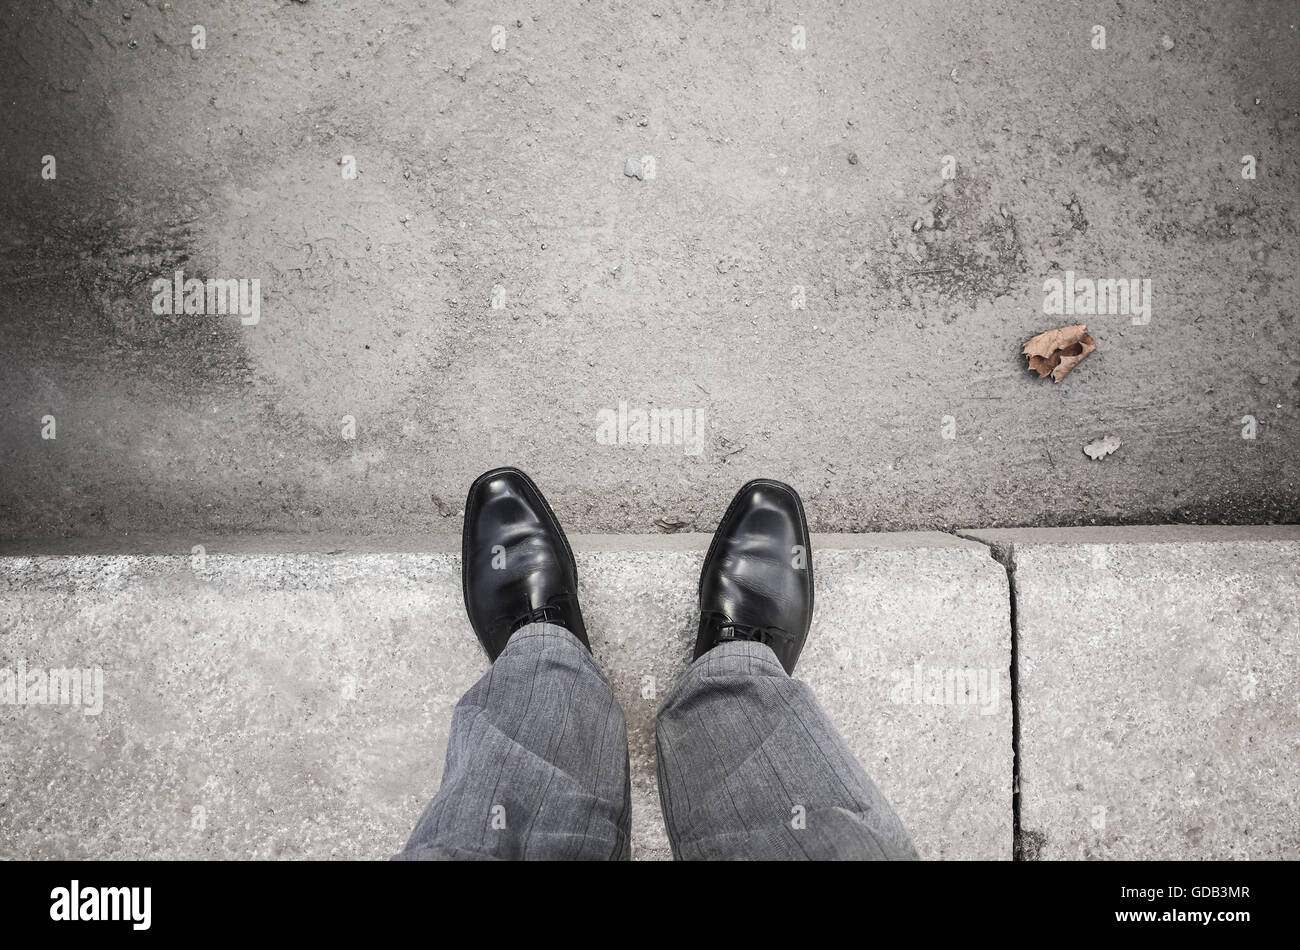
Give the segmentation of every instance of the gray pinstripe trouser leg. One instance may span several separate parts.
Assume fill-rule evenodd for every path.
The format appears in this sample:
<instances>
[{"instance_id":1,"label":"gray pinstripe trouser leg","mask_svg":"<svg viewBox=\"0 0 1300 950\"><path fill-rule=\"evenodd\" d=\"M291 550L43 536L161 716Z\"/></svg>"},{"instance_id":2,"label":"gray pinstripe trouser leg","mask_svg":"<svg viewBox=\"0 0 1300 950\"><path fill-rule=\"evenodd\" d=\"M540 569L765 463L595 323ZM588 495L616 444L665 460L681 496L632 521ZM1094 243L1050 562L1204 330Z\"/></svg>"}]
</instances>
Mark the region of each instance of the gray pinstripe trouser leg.
<instances>
[{"instance_id":1,"label":"gray pinstripe trouser leg","mask_svg":"<svg viewBox=\"0 0 1300 950\"><path fill-rule=\"evenodd\" d=\"M740 640L715 647L695 661L664 702L657 720L657 752L660 796L673 853L677 859L823 860L828 859L882 860L917 859L917 853L899 819L849 750L805 683L789 678L768 646Z\"/></svg>"},{"instance_id":2,"label":"gray pinstripe trouser leg","mask_svg":"<svg viewBox=\"0 0 1300 950\"><path fill-rule=\"evenodd\" d=\"M668 697L658 716L658 760L661 799L674 855L683 859L913 858L917 855L896 816L831 726L805 684L788 678L767 646L742 642L722 645L696 661ZM517 632L493 666L457 705L453 718L442 785L422 815L400 859L624 859L629 858L630 786L625 720L610 685L589 654L567 630L536 623Z\"/></svg>"},{"instance_id":3,"label":"gray pinstripe trouser leg","mask_svg":"<svg viewBox=\"0 0 1300 950\"><path fill-rule=\"evenodd\" d=\"M530 624L514 634L489 671L467 692L454 710L441 786L419 820L399 860L484 859L603 860L630 858L630 778L625 719L610 684L586 649L569 631L551 624Z\"/></svg>"}]
</instances>

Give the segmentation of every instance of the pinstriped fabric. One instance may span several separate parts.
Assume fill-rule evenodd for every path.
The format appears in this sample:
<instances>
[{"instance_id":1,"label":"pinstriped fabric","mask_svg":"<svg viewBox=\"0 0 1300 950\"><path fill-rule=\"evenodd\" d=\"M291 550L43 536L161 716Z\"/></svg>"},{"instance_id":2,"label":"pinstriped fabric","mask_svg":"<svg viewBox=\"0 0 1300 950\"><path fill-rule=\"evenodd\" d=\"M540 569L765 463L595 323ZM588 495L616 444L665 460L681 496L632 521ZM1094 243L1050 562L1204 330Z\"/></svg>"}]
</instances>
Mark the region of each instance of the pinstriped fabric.
<instances>
[{"instance_id":1,"label":"pinstriped fabric","mask_svg":"<svg viewBox=\"0 0 1300 950\"><path fill-rule=\"evenodd\" d=\"M517 632L489 671L463 698L454 711L441 787L420 818L399 860L480 859L598 860L629 858L630 782L625 719L608 682L580 642L562 627L535 623Z\"/></svg>"},{"instance_id":2,"label":"pinstriped fabric","mask_svg":"<svg viewBox=\"0 0 1300 950\"><path fill-rule=\"evenodd\" d=\"M656 741L661 802L674 856L679 859L752 859L759 860L832 859L914 859L918 856L901 822L849 750L805 684L789 678L770 649L762 644L742 641L724 644L699 657L671 692L658 713Z\"/></svg>"},{"instance_id":3,"label":"pinstriped fabric","mask_svg":"<svg viewBox=\"0 0 1300 950\"><path fill-rule=\"evenodd\" d=\"M695 662L668 696L658 715L656 743L661 801L674 856L680 859L910 859L917 855L901 823L832 726L805 683L789 678L767 646L739 641L717 647ZM536 623L519 631L493 666L455 707L441 787L422 815L400 859L625 859L629 857L630 783L625 720L610 685L584 647L567 630Z\"/></svg>"}]
</instances>

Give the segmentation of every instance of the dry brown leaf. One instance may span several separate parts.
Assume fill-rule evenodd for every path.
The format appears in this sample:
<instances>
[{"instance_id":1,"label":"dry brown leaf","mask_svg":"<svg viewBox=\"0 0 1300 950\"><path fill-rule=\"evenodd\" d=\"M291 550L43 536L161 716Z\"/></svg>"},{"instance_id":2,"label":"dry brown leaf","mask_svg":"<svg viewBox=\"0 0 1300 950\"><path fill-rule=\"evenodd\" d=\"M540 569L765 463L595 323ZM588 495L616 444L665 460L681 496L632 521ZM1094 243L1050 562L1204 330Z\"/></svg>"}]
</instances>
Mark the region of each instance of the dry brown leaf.
<instances>
[{"instance_id":1,"label":"dry brown leaf","mask_svg":"<svg viewBox=\"0 0 1300 950\"><path fill-rule=\"evenodd\" d=\"M1029 369L1038 373L1039 379L1051 375L1055 382L1060 382L1085 358L1097 348L1095 342L1087 333L1087 324L1078 324L1050 330L1033 337L1023 345L1022 353L1029 358Z\"/></svg>"}]
</instances>

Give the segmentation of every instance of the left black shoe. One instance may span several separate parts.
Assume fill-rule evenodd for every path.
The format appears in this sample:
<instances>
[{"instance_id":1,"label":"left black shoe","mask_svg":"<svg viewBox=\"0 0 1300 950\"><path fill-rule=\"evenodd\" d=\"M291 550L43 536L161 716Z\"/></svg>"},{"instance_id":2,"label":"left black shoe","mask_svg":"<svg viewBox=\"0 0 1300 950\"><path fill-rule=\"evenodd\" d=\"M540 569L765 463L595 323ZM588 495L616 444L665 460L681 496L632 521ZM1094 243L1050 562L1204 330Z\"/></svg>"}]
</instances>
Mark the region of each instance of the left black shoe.
<instances>
[{"instance_id":1,"label":"left black shoe","mask_svg":"<svg viewBox=\"0 0 1300 950\"><path fill-rule=\"evenodd\" d=\"M813 576L810 538L802 503L796 491L784 483L760 478L745 485L734 498L723 517L706 556L700 582L701 617L695 652L697 658L721 643L744 639L769 645L788 674L792 674L810 628L813 610Z\"/></svg>"},{"instance_id":2,"label":"left black shoe","mask_svg":"<svg viewBox=\"0 0 1300 950\"><path fill-rule=\"evenodd\" d=\"M470 623L490 659L495 661L514 632L529 623L546 622L564 627L590 649L578 601L576 563L564 532L539 489L526 474L516 468L499 468L484 473L472 484L466 501L462 542L462 587Z\"/></svg>"}]
</instances>

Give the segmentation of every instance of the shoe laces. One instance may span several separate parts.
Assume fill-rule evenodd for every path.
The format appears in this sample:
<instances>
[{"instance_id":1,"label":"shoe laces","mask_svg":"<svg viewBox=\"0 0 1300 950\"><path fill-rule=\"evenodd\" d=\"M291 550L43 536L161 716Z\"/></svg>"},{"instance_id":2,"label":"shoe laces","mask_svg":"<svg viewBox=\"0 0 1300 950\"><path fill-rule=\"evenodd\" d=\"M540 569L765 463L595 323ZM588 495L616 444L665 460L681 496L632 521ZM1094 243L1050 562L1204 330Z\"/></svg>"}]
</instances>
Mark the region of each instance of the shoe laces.
<instances>
[{"instance_id":1,"label":"shoe laces","mask_svg":"<svg viewBox=\"0 0 1300 950\"><path fill-rule=\"evenodd\" d=\"M564 626L562 610L558 607L550 605L546 605L534 609L514 621L510 629L511 634L524 626L534 623L549 623Z\"/></svg>"},{"instance_id":2,"label":"shoe laces","mask_svg":"<svg viewBox=\"0 0 1300 950\"><path fill-rule=\"evenodd\" d=\"M779 628L742 624L724 618L715 625L716 637L716 643L743 641L759 642L769 646L777 639L790 639L790 635L785 631Z\"/></svg>"}]
</instances>

